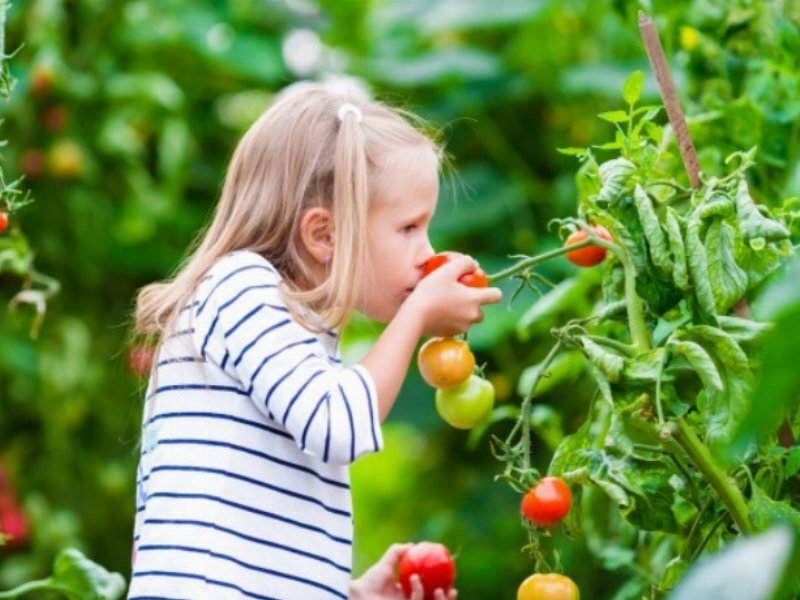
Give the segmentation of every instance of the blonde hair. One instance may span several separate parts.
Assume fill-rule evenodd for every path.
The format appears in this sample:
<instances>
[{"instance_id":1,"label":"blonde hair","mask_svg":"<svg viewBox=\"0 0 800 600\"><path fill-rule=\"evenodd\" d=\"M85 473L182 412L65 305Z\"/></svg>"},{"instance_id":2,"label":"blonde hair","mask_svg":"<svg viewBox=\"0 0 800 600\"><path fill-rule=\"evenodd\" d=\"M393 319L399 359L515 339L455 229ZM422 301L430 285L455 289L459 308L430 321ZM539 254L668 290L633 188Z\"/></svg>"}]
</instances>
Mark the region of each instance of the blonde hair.
<instances>
[{"instance_id":1,"label":"blonde hair","mask_svg":"<svg viewBox=\"0 0 800 600\"><path fill-rule=\"evenodd\" d=\"M355 306L367 258L367 213L386 157L396 150L428 147L440 167L442 152L434 133L426 130L423 121L409 112L346 94L331 92L319 86L305 85L301 90L287 94L265 111L245 133L233 153L220 197L209 225L198 235L181 263L169 279L142 287L137 296L133 335L145 335L160 346L166 334L174 328L181 309L190 302L199 281L219 258L232 251L246 249L259 253L271 262L283 276L281 292L293 316L314 332L343 325ZM327 276L322 282L315 281L311 267L302 261L299 225L305 210L319 206L330 210L333 221L334 249ZM344 102L357 106L364 118L351 111L337 116Z\"/></svg>"}]
</instances>

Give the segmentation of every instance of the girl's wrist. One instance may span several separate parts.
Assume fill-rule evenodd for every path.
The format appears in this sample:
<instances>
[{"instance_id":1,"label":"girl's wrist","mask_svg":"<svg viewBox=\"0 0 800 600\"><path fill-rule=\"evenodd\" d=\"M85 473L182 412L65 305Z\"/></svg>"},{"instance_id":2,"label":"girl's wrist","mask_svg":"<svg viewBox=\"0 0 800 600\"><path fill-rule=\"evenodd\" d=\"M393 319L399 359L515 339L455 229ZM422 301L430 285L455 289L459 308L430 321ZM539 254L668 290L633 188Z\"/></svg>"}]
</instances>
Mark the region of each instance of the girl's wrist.
<instances>
[{"instance_id":1,"label":"girl's wrist","mask_svg":"<svg viewBox=\"0 0 800 600\"><path fill-rule=\"evenodd\" d=\"M349 592L348 596L348 600L367 600L361 588L360 580L352 580L350 584Z\"/></svg>"}]
</instances>

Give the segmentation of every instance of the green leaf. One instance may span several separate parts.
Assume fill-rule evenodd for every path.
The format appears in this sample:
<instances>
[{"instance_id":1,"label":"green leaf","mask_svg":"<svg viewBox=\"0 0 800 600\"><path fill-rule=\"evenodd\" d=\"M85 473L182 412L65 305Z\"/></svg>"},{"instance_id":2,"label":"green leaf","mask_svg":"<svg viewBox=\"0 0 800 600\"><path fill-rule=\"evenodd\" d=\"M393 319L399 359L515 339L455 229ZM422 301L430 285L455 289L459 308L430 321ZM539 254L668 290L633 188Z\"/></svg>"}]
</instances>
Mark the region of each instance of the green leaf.
<instances>
[{"instance_id":1,"label":"green leaf","mask_svg":"<svg viewBox=\"0 0 800 600\"><path fill-rule=\"evenodd\" d=\"M714 557L700 562L693 566L685 577L670 596L668 600L696 600L703 599L726 600L775 600L784 596L779 594L786 576L796 564L795 536L789 527L781 526L764 533L736 541Z\"/></svg>"},{"instance_id":2,"label":"green leaf","mask_svg":"<svg viewBox=\"0 0 800 600\"><path fill-rule=\"evenodd\" d=\"M533 397L537 397L548 392L560 383L577 379L583 370L584 360L583 356L579 351L560 352L552 361L543 377L539 381ZM539 363L523 370L517 385L517 393L521 396L527 396L534 379L538 376L543 364Z\"/></svg>"},{"instance_id":3,"label":"green leaf","mask_svg":"<svg viewBox=\"0 0 800 600\"><path fill-rule=\"evenodd\" d=\"M556 148L556 151L560 153L565 155L581 157L582 158L588 156L588 152L585 148L575 147L566 147L564 148Z\"/></svg>"},{"instance_id":4,"label":"green leaf","mask_svg":"<svg viewBox=\"0 0 800 600\"><path fill-rule=\"evenodd\" d=\"M617 158L605 162L600 165L598 172L601 184L597 197L599 201L611 202L617 198L625 188L627 182L635 170L635 165L629 161L623 158Z\"/></svg>"},{"instance_id":5,"label":"green leaf","mask_svg":"<svg viewBox=\"0 0 800 600\"><path fill-rule=\"evenodd\" d=\"M618 382L625 367L625 361L623 357L608 349L596 343L588 337L581 337L580 340L582 347L589 361L597 367L608 379L612 383Z\"/></svg>"},{"instance_id":6,"label":"green leaf","mask_svg":"<svg viewBox=\"0 0 800 600\"><path fill-rule=\"evenodd\" d=\"M800 512L787 501L779 501L772 498L759 486L751 480L751 496L747 503L748 512L750 516L751 522L756 531L764 530L772 526L783 523L790 524L796 531L800 533Z\"/></svg>"},{"instance_id":7,"label":"green leaf","mask_svg":"<svg viewBox=\"0 0 800 600\"><path fill-rule=\"evenodd\" d=\"M101 566L93 562L76 549L67 549L60 552L55 559L53 575L51 581L59 590L71 600L116 600L122 597L126 589L126 583L123 577L117 573L111 573Z\"/></svg>"},{"instance_id":8,"label":"green leaf","mask_svg":"<svg viewBox=\"0 0 800 600\"><path fill-rule=\"evenodd\" d=\"M608 122L615 123L623 123L629 121L629 115L627 112L620 110L612 111L599 113L598 117Z\"/></svg>"},{"instance_id":9,"label":"green leaf","mask_svg":"<svg viewBox=\"0 0 800 600\"><path fill-rule=\"evenodd\" d=\"M715 314L724 314L746 293L748 281L747 274L737 265L734 254L735 230L720 219L715 219L709 227L706 235L705 244L708 260L709 283L713 294L716 308Z\"/></svg>"},{"instance_id":10,"label":"green leaf","mask_svg":"<svg viewBox=\"0 0 800 600\"><path fill-rule=\"evenodd\" d=\"M647 192L637 183L634 189L634 200L636 208L650 252L651 257L656 266L666 272L672 272L672 262L666 238L651 200Z\"/></svg>"},{"instance_id":11,"label":"green leaf","mask_svg":"<svg viewBox=\"0 0 800 600\"><path fill-rule=\"evenodd\" d=\"M716 315L716 304L709 277L708 266L708 259L705 248L700 238L700 234L703 223L698 215L693 215L688 220L686 236L686 247L688 267L697 300L700 307L707 315Z\"/></svg>"},{"instance_id":12,"label":"green leaf","mask_svg":"<svg viewBox=\"0 0 800 600\"><path fill-rule=\"evenodd\" d=\"M676 211L671 206L667 206L666 211L666 227L670 250L672 257L672 271L673 279L677 287L684 291L688 291L690 287L689 277L686 256L686 250L679 219Z\"/></svg>"},{"instance_id":13,"label":"green leaf","mask_svg":"<svg viewBox=\"0 0 800 600\"><path fill-rule=\"evenodd\" d=\"M623 85L622 95L625 102L632 106L634 104L640 99L643 87L645 77L643 72L640 69L632 73L625 81Z\"/></svg>"},{"instance_id":14,"label":"green leaf","mask_svg":"<svg viewBox=\"0 0 800 600\"><path fill-rule=\"evenodd\" d=\"M687 361L698 375L701 381L705 387L712 391L721 391L725 389L718 370L713 360L703 347L693 342L687 341L675 341L670 343L672 351L685 357Z\"/></svg>"},{"instance_id":15,"label":"green leaf","mask_svg":"<svg viewBox=\"0 0 800 600\"><path fill-rule=\"evenodd\" d=\"M736 206L740 231L746 240L761 239L769 241L778 241L790 237L790 231L781 223L771 218L765 217L757 208L750 195L747 180L743 177L739 182L736 194Z\"/></svg>"}]
</instances>

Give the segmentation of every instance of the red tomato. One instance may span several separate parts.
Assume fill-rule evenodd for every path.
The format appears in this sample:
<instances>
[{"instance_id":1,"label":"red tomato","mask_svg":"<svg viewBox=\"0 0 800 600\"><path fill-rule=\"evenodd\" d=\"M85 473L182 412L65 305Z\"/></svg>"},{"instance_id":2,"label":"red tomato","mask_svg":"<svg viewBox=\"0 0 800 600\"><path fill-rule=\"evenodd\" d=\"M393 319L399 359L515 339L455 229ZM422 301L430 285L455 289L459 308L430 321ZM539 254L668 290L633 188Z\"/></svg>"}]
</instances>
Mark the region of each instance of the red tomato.
<instances>
[{"instance_id":1,"label":"red tomato","mask_svg":"<svg viewBox=\"0 0 800 600\"><path fill-rule=\"evenodd\" d=\"M545 574L537 573L525 579L518 589L517 596L517 600L580 600L580 595L577 585L570 578L560 574L552 573Z\"/></svg>"},{"instance_id":2,"label":"red tomato","mask_svg":"<svg viewBox=\"0 0 800 600\"><path fill-rule=\"evenodd\" d=\"M420 578L425 592L424 600L433 600L435 590L440 589L448 593L454 582L456 573L454 561L445 545L431 542L420 542L411 547L400 559L398 577L405 596L410 598L412 589L410 579L413 574L417 574Z\"/></svg>"},{"instance_id":3,"label":"red tomato","mask_svg":"<svg viewBox=\"0 0 800 600\"><path fill-rule=\"evenodd\" d=\"M36 178L40 176L44 173L46 165L46 157L43 151L36 148L29 148L23 152L20 158L20 168L25 175L30 178Z\"/></svg>"},{"instance_id":4,"label":"red tomato","mask_svg":"<svg viewBox=\"0 0 800 600\"><path fill-rule=\"evenodd\" d=\"M27 543L30 533L28 518L18 503L15 492L7 478L4 468L0 464L0 535L4 540L3 546L10 549L20 548Z\"/></svg>"},{"instance_id":5,"label":"red tomato","mask_svg":"<svg viewBox=\"0 0 800 600\"><path fill-rule=\"evenodd\" d=\"M603 261L606 255L606 249L601 246L590 245L566 253L566 256L569 261L578 266L587 267L594 266ZM588 234L585 230L581 229L572 233L566 240L565 245L569 246L580 243L588 238ZM592 229L596 236L609 241L614 241L608 230L601 226L593 226Z\"/></svg>"},{"instance_id":6,"label":"red tomato","mask_svg":"<svg viewBox=\"0 0 800 600\"><path fill-rule=\"evenodd\" d=\"M534 524L540 527L545 527L554 525L561 521L569 512L572 500L572 495L569 487L560 477L544 477L522 498L521 509L523 515Z\"/></svg>"},{"instance_id":7,"label":"red tomato","mask_svg":"<svg viewBox=\"0 0 800 600\"><path fill-rule=\"evenodd\" d=\"M488 279L486 273L479 267L476 271L465 274L459 277L458 281L467 286L479 288L488 287ZM440 253L430 258L423 267L423 278L451 260L455 253Z\"/></svg>"},{"instance_id":8,"label":"red tomato","mask_svg":"<svg viewBox=\"0 0 800 600\"><path fill-rule=\"evenodd\" d=\"M32 70L30 80L30 86L31 92L35 95L43 95L47 93L53 85L55 77L52 71L49 67L38 65Z\"/></svg>"},{"instance_id":9,"label":"red tomato","mask_svg":"<svg viewBox=\"0 0 800 600\"><path fill-rule=\"evenodd\" d=\"M485 420L490 413L494 405L495 391L490 382L476 375L471 375L465 382L458 386L437 390L435 397L435 403L437 411L444 420L453 427L460 429L470 429Z\"/></svg>"},{"instance_id":10,"label":"red tomato","mask_svg":"<svg viewBox=\"0 0 800 600\"><path fill-rule=\"evenodd\" d=\"M461 384L472 374L475 366L475 359L466 342L447 337L429 339L420 349L418 353L417 362L420 373L425 381L434 388L446 388Z\"/></svg>"},{"instance_id":11,"label":"red tomato","mask_svg":"<svg viewBox=\"0 0 800 600\"><path fill-rule=\"evenodd\" d=\"M1 234L7 229L9 222L9 218L7 213L5 212L0 211L0 234Z\"/></svg>"}]
</instances>

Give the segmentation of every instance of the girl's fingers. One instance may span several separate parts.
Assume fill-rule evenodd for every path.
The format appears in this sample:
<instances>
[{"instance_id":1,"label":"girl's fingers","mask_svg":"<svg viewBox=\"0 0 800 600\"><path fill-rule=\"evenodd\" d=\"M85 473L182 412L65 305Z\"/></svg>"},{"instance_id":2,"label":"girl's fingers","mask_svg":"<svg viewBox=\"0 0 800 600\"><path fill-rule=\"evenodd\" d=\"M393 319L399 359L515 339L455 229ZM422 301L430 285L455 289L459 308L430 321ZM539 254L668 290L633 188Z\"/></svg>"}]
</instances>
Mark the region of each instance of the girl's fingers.
<instances>
[{"instance_id":1,"label":"girl's fingers","mask_svg":"<svg viewBox=\"0 0 800 600\"><path fill-rule=\"evenodd\" d=\"M417 574L413 574L410 578L411 588L411 595L410 600L424 600L424 590L421 579Z\"/></svg>"}]
</instances>

